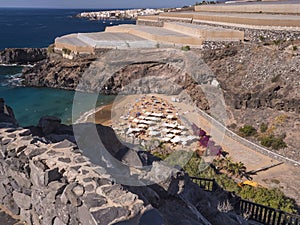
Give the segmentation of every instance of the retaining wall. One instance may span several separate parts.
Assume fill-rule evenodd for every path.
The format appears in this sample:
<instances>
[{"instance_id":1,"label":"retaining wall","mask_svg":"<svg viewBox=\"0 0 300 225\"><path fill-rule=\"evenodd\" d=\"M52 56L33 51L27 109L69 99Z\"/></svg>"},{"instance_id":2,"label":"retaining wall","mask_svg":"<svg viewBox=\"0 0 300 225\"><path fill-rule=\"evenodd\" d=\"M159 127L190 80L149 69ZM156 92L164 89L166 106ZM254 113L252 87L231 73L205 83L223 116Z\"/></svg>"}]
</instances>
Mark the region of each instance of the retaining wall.
<instances>
[{"instance_id":1,"label":"retaining wall","mask_svg":"<svg viewBox=\"0 0 300 225\"><path fill-rule=\"evenodd\" d=\"M0 146L0 203L14 214L20 216L21 220L26 222L29 225L76 225L80 224L87 225L94 225L98 224L105 225L117 223L119 221L133 217L143 210L143 201L139 200L137 195L123 190L122 186L112 182L109 176L104 169L93 165L89 162L71 142L65 141L55 144L47 144L43 138L31 137L29 129L3 128L0 131L1 148Z\"/></svg>"},{"instance_id":2,"label":"retaining wall","mask_svg":"<svg viewBox=\"0 0 300 225\"><path fill-rule=\"evenodd\" d=\"M264 3L250 4L245 3L243 4L234 4L212 5L203 5L195 6L195 11L200 12L228 12L249 13L259 13L257 12L270 13L291 14L300 14L300 4L275 4L270 3L268 4Z\"/></svg>"}]
</instances>

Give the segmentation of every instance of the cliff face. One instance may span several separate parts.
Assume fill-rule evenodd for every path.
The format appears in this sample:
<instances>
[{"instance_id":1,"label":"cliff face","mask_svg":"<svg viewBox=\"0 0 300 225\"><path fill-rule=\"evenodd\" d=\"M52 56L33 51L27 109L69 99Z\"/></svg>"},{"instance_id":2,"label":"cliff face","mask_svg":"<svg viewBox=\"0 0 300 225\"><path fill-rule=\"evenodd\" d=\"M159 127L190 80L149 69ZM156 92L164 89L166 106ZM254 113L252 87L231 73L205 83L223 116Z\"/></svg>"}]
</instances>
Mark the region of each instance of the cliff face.
<instances>
[{"instance_id":1,"label":"cliff face","mask_svg":"<svg viewBox=\"0 0 300 225\"><path fill-rule=\"evenodd\" d=\"M299 56L293 56L285 52L284 49L275 49L254 45L242 45L236 47L220 49L221 50L207 50L201 53L204 60L213 71L221 85L226 97L226 103L234 109L247 109L272 108L272 109L298 113L300 112L300 97L298 91L299 87L298 76L300 72Z\"/></svg>"},{"instance_id":2,"label":"cliff face","mask_svg":"<svg viewBox=\"0 0 300 225\"><path fill-rule=\"evenodd\" d=\"M47 55L47 49L37 48L8 48L0 52L0 64L19 64L23 65L28 64L33 64L39 61L46 59Z\"/></svg>"},{"instance_id":3,"label":"cliff face","mask_svg":"<svg viewBox=\"0 0 300 225\"><path fill-rule=\"evenodd\" d=\"M298 115L300 111L299 80L300 68L299 55L289 54L287 46L267 47L261 45L241 44L240 45L224 47L216 50L195 50L188 52L184 55L181 51L174 52L170 55L168 50L160 49L140 52L129 51L120 56L119 53L104 53L93 58L82 58L74 61L58 58L37 65L24 71L25 84L31 86L43 86L59 88L75 89L80 82L79 89L85 91L98 91L105 94L115 94L126 91L130 93L147 92L175 94L184 89L199 108L209 111L211 105L215 105L214 100L209 102L200 84L209 84L218 83L223 93L226 105L228 120L228 125L241 124L250 124L259 129L259 125L263 123L269 123L271 127L276 121L277 117L283 116L287 118L284 124L275 125L277 135L286 134L287 149L279 150L279 153L292 158L300 159L300 153L296 150L300 140L300 136L296 134L300 132ZM191 65L184 64L182 58L186 57L189 53L197 55ZM151 77L151 82L147 81L147 77ZM88 78L81 81L82 77ZM145 86L143 82L148 82Z\"/></svg>"},{"instance_id":4,"label":"cliff face","mask_svg":"<svg viewBox=\"0 0 300 225\"><path fill-rule=\"evenodd\" d=\"M243 219L233 212L225 213L219 212L217 208L219 201L225 200L223 196L206 193L195 184L190 181L188 176L181 171L170 167L163 163L150 160L144 161L142 160L151 156L141 158L135 150L127 149L119 142L111 128L98 125L96 129L103 145L95 146L94 139L89 140L87 133L91 124L79 124L75 126L77 139L87 143L79 148L74 141L73 128L60 124L59 118L43 117L40 121L38 126L27 129L17 127L12 123L0 120L0 138L1 142L0 155L0 203L28 224L57 225L77 225L82 224L86 225L139 224L159 224L172 225L176 224L207 225L214 224L218 225L227 224L235 225ZM129 163L125 160L130 158L133 165L147 164L152 165L151 170L138 172L138 168L131 171L122 169L118 175L112 173L115 168L110 165L113 161L109 162L106 151L120 162ZM117 181L116 176L127 178L134 173L134 177L140 177L141 185L146 177L155 181L163 176L165 179L152 185L137 186L123 185ZM98 160L104 160L101 165ZM94 152L89 151L96 148ZM94 153L90 157L89 153ZM248 224L245 220L243 224Z\"/></svg>"},{"instance_id":5,"label":"cliff face","mask_svg":"<svg viewBox=\"0 0 300 225\"><path fill-rule=\"evenodd\" d=\"M56 88L60 88L74 90L77 86L82 75L84 71L88 69L90 65L95 59L94 57L87 57L79 58L73 61L68 60L58 56L53 56L48 58L44 61L37 63L34 67L30 68L28 67L23 69L24 84L28 86L47 87Z\"/></svg>"}]
</instances>

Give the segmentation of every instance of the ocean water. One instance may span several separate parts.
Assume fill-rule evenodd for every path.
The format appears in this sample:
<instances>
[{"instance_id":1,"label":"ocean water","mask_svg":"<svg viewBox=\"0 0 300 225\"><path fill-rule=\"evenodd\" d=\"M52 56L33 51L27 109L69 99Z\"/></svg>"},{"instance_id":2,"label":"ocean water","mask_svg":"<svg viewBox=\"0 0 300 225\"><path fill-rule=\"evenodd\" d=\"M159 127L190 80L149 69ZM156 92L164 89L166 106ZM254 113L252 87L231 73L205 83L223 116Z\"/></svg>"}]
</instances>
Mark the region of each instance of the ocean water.
<instances>
[{"instance_id":1,"label":"ocean water","mask_svg":"<svg viewBox=\"0 0 300 225\"><path fill-rule=\"evenodd\" d=\"M103 31L106 26L112 26L117 24L130 23L136 23L133 21L91 21L84 19L73 17L77 14L84 11L94 11L96 10L74 9L10 9L0 8L0 26L1 30L0 41L0 50L9 47L46 47L53 42L56 37L71 33L82 32Z\"/></svg>"},{"instance_id":2,"label":"ocean water","mask_svg":"<svg viewBox=\"0 0 300 225\"><path fill-rule=\"evenodd\" d=\"M133 21L92 21L73 17L78 13L84 11L93 11L95 10L65 9L61 10L55 9L0 9L0 27L1 31L0 38L0 49L11 47L46 47L53 43L56 37L71 33L80 32L88 32L103 31L106 26L112 26L117 24L134 23ZM0 97L5 99L6 103L13 108L16 118L22 126L36 125L41 116L50 115L60 117L64 123L70 124L72 121L72 108L74 95L74 91L70 91L45 88L38 88L24 87L20 86L21 81L20 78L22 67L16 66L0 66ZM113 96L99 96L97 104L99 106L109 103L113 100ZM83 95L82 112L78 112L78 114L82 113L86 110L90 110L83 104L89 101L90 94Z\"/></svg>"}]
</instances>

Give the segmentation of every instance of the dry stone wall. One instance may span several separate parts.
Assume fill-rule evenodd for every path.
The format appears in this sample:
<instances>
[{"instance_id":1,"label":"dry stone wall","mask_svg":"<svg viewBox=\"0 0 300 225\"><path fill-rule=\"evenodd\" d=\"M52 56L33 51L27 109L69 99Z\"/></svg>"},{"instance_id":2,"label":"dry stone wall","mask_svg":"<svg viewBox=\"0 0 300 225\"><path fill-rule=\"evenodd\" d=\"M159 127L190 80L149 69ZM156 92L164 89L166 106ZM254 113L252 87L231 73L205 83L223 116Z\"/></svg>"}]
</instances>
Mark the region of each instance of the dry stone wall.
<instances>
[{"instance_id":1,"label":"dry stone wall","mask_svg":"<svg viewBox=\"0 0 300 225\"><path fill-rule=\"evenodd\" d=\"M43 139L35 137L31 137L29 130L20 128L0 128L0 134L1 144L0 153L1 157L0 162L0 202L15 215L20 215L22 221L26 221L29 224L46 224L53 225L75 224L93 225L97 224L106 225L134 217L144 209L143 202L138 196L123 189L121 185L115 184L111 181L110 177L102 168L98 168L90 163L80 152L74 144L66 140L62 142L54 144L50 144L44 143ZM103 170L102 174L96 173L94 169Z\"/></svg>"}]
</instances>

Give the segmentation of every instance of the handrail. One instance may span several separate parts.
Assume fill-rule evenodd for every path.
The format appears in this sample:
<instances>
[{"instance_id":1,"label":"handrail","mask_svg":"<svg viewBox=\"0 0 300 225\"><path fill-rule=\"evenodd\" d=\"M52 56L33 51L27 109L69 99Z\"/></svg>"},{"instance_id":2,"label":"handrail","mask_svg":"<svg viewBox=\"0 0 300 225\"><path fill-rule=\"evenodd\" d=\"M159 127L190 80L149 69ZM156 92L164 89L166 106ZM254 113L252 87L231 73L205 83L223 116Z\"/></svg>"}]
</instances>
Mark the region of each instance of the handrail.
<instances>
[{"instance_id":1,"label":"handrail","mask_svg":"<svg viewBox=\"0 0 300 225\"><path fill-rule=\"evenodd\" d=\"M277 153L273 152L248 140L236 134L221 123L217 120L198 108L196 106L196 110L204 117L213 121L214 123L214 125L218 125L219 126L223 129L225 130L226 134L237 141L242 143L250 148L255 151L263 154L277 160L281 160L285 162L289 163L295 166L300 166L300 162L294 160L281 155Z\"/></svg>"},{"instance_id":2,"label":"handrail","mask_svg":"<svg viewBox=\"0 0 300 225\"><path fill-rule=\"evenodd\" d=\"M248 215L250 219L266 225L300 225L300 215L293 214L285 212L266 206L252 202L247 200L241 199L240 202L240 212Z\"/></svg>"},{"instance_id":3,"label":"handrail","mask_svg":"<svg viewBox=\"0 0 300 225\"><path fill-rule=\"evenodd\" d=\"M276 209L256 203L243 199L239 199L239 204L238 208L240 214L244 214L246 216L250 219L266 225L300 225L300 215L293 214L289 213ZM199 187L206 191L213 192L217 190L217 184L215 179L202 178L196 177L189 177L193 182L199 185Z\"/></svg>"},{"instance_id":4,"label":"handrail","mask_svg":"<svg viewBox=\"0 0 300 225\"><path fill-rule=\"evenodd\" d=\"M217 186L216 185L215 179L202 178L194 177L190 177L191 180L204 190L206 191L213 192L215 191Z\"/></svg>"}]
</instances>

